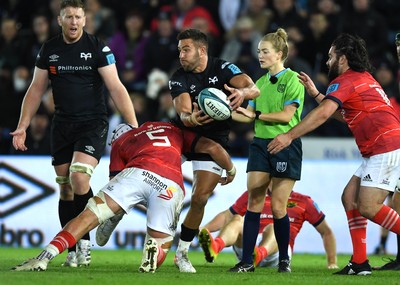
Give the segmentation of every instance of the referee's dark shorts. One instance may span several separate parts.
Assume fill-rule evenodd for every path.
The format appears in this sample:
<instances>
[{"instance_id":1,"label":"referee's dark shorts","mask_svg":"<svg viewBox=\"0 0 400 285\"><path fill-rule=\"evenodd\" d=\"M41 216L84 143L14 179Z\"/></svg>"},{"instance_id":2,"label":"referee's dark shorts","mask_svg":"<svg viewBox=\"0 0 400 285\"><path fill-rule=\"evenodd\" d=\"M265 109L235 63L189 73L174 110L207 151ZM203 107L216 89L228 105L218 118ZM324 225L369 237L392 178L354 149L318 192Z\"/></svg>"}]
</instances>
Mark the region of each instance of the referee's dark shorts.
<instances>
[{"instance_id":1,"label":"referee's dark shorts","mask_svg":"<svg viewBox=\"0 0 400 285\"><path fill-rule=\"evenodd\" d=\"M249 155L247 167L247 172L251 172L254 171L270 173L271 177L282 178L290 178L296 180L300 180L301 176L302 158L302 143L300 138L294 139L290 145L278 153L273 155L266 150L268 145L273 139L263 139L255 137L249 148Z\"/></svg>"}]
</instances>

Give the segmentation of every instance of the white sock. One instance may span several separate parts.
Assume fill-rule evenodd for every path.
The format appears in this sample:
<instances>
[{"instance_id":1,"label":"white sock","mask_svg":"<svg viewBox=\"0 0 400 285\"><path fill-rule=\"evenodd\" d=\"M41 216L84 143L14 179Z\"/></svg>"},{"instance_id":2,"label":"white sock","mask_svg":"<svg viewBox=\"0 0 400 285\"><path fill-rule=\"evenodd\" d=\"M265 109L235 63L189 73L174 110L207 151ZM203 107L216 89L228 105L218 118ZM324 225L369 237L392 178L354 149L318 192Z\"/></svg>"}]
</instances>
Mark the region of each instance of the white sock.
<instances>
[{"instance_id":1,"label":"white sock","mask_svg":"<svg viewBox=\"0 0 400 285\"><path fill-rule=\"evenodd\" d=\"M191 244L191 242L187 242L180 239L179 242L177 250L177 252L181 251L185 251L188 252L189 250L189 248Z\"/></svg>"},{"instance_id":2,"label":"white sock","mask_svg":"<svg viewBox=\"0 0 400 285\"><path fill-rule=\"evenodd\" d=\"M45 247L45 249L36 257L39 261L40 260L46 259L51 260L56 256L59 254L59 250L54 245L50 244Z\"/></svg>"}]
</instances>

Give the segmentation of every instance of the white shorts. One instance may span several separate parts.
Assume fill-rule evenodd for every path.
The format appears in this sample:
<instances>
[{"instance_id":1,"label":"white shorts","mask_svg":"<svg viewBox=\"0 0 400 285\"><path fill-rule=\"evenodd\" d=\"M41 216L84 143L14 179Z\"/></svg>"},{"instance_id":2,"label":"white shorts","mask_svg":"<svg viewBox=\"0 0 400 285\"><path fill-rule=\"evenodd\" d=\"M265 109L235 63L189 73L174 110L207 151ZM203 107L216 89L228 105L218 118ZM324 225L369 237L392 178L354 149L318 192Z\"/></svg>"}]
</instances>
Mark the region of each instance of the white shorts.
<instances>
[{"instance_id":1,"label":"white shorts","mask_svg":"<svg viewBox=\"0 0 400 285\"><path fill-rule=\"evenodd\" d=\"M122 171L111 180L101 190L109 196L127 213L137 204L141 204L147 207L147 227L152 229L158 231L174 236L176 231L177 226L184 199L184 192L178 184L153 172L137 168L127 168Z\"/></svg>"},{"instance_id":2,"label":"white shorts","mask_svg":"<svg viewBox=\"0 0 400 285\"><path fill-rule=\"evenodd\" d=\"M279 252L272 253L274 254L269 255L261 261L258 265L258 267L267 267L271 268L278 267L279 259ZM235 253L238 260L239 261L241 260L242 256L243 249L233 245L233 249ZM289 255L290 260L292 256L292 249L290 245L289 246L289 247L288 251Z\"/></svg>"},{"instance_id":3,"label":"white shorts","mask_svg":"<svg viewBox=\"0 0 400 285\"><path fill-rule=\"evenodd\" d=\"M193 171L200 170L202 170L212 172L218 175L222 176L223 170L216 162L212 161L201 161L193 160L192 163L192 167Z\"/></svg>"},{"instance_id":4,"label":"white shorts","mask_svg":"<svg viewBox=\"0 0 400 285\"><path fill-rule=\"evenodd\" d=\"M386 190L393 192L394 191L400 176L400 149L397 150L372 156L368 158L362 158L362 163L361 165L354 174L357 177L361 178L361 186L370 187L374 187Z\"/></svg>"}]
</instances>

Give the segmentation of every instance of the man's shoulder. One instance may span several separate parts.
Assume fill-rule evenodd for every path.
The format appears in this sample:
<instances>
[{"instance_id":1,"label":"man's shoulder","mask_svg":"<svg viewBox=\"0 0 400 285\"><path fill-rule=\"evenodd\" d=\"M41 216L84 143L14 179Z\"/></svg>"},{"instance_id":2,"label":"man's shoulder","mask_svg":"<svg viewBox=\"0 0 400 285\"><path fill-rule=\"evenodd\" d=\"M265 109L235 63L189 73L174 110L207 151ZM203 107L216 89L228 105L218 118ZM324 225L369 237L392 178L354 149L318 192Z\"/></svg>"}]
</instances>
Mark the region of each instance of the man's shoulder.
<instances>
[{"instance_id":1,"label":"man's shoulder","mask_svg":"<svg viewBox=\"0 0 400 285\"><path fill-rule=\"evenodd\" d=\"M63 43L62 35L60 34L55 36L54 36L46 41L44 42L43 46L47 48L50 47L58 46L61 43Z\"/></svg>"},{"instance_id":2,"label":"man's shoulder","mask_svg":"<svg viewBox=\"0 0 400 285\"><path fill-rule=\"evenodd\" d=\"M171 78L179 77L183 76L186 72L184 71L182 67L178 68L174 73L173 71Z\"/></svg>"}]
</instances>

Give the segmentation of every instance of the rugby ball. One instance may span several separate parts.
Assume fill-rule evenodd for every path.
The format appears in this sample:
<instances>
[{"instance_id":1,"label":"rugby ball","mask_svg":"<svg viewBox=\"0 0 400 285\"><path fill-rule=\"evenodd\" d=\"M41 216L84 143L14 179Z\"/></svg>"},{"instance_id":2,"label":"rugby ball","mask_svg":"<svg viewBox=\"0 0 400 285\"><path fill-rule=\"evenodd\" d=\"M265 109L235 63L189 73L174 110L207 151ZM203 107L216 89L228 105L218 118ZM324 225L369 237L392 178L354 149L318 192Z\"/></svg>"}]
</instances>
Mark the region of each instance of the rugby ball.
<instances>
[{"instance_id":1,"label":"rugby ball","mask_svg":"<svg viewBox=\"0 0 400 285\"><path fill-rule=\"evenodd\" d=\"M227 98L226 94L222 91L218 89L214 88L205 88L199 93L198 98L198 104L201 110L206 114L215 120L220 121L226 120L226 119L230 118L232 110L229 105L229 101Z\"/></svg>"}]
</instances>

